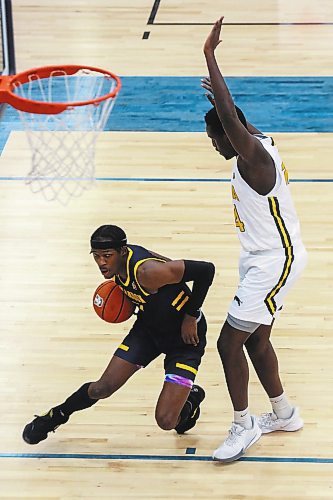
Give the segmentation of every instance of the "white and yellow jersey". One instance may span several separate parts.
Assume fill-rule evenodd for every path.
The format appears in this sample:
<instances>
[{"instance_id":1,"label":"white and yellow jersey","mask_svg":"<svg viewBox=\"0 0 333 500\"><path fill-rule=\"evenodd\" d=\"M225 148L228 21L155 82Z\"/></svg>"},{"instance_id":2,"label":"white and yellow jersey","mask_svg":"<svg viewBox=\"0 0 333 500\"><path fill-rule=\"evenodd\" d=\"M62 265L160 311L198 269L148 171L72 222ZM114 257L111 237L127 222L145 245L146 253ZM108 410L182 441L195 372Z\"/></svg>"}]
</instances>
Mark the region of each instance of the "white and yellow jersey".
<instances>
[{"instance_id":1,"label":"white and yellow jersey","mask_svg":"<svg viewBox=\"0 0 333 500\"><path fill-rule=\"evenodd\" d=\"M247 184L239 172L236 159L232 173L231 185L236 227L241 244L244 250L249 252L280 248L288 248L301 242L300 226L288 186L288 174L272 138L259 134L255 136L261 143L273 159L276 170L276 180L274 188L266 195L260 195Z\"/></svg>"}]
</instances>

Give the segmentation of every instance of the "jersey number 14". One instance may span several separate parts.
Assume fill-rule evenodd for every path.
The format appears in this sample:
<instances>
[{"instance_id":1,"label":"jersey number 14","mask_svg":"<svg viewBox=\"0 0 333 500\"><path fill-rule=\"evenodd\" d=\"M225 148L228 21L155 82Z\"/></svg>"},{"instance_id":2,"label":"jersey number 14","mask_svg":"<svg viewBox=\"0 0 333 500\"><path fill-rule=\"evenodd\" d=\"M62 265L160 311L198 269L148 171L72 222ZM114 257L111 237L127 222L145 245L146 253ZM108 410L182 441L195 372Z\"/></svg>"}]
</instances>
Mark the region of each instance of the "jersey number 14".
<instances>
[{"instance_id":1,"label":"jersey number 14","mask_svg":"<svg viewBox=\"0 0 333 500\"><path fill-rule=\"evenodd\" d=\"M241 232L244 232L245 230L245 226L243 222L242 222L240 218L235 204L234 207L234 215L236 228L237 226Z\"/></svg>"}]
</instances>

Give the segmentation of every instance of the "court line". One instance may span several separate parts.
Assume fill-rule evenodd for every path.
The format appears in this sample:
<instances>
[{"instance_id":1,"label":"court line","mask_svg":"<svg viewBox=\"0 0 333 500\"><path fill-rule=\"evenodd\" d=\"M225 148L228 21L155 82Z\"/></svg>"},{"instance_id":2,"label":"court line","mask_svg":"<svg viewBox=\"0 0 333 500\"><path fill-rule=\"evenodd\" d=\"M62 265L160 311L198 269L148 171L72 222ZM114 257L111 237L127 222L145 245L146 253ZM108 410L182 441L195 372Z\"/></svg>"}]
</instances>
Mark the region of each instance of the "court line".
<instances>
[{"instance_id":1,"label":"court line","mask_svg":"<svg viewBox=\"0 0 333 500\"><path fill-rule=\"evenodd\" d=\"M57 453L0 453L0 458L17 458L21 459L30 458L39 459L43 458L50 459L74 459L97 460L129 460L158 461L201 461L214 462L211 456L195 455L147 455L125 454L98 454L72 453L59 454ZM276 463L333 463L333 458L299 457L242 457L238 461L251 462Z\"/></svg>"},{"instance_id":2,"label":"court line","mask_svg":"<svg viewBox=\"0 0 333 500\"><path fill-rule=\"evenodd\" d=\"M186 449L186 454L189 455L195 455L196 451L196 448L189 447L187 448Z\"/></svg>"},{"instance_id":3,"label":"court line","mask_svg":"<svg viewBox=\"0 0 333 500\"><path fill-rule=\"evenodd\" d=\"M147 22L147 26L148 25L154 24L154 21L157 14L158 9L160 4L160 0L155 0L148 20Z\"/></svg>"},{"instance_id":4,"label":"court line","mask_svg":"<svg viewBox=\"0 0 333 500\"><path fill-rule=\"evenodd\" d=\"M227 26L318 26L328 26L333 25L333 22L224 22L223 24ZM146 25L163 26L211 26L215 23L209 22L154 22L160 5L161 0L155 0Z\"/></svg>"},{"instance_id":5,"label":"court line","mask_svg":"<svg viewBox=\"0 0 333 500\"><path fill-rule=\"evenodd\" d=\"M247 22L224 22L223 25L226 26L329 26L333 25L333 22L255 22L251 23ZM158 22L154 23L148 23L157 26L211 26L215 23L209 22L210 23L204 22Z\"/></svg>"},{"instance_id":6,"label":"court line","mask_svg":"<svg viewBox=\"0 0 333 500\"><path fill-rule=\"evenodd\" d=\"M96 177L95 181L107 181L130 182L185 182L208 183L226 183L230 182L230 178L159 178L137 177ZM301 179L289 179L289 183L329 183L333 182L333 178L315 179L317 178L307 179L299 178ZM31 181L31 178L24 176L0 176L0 181ZM51 180L76 181L80 180L82 181L86 180L90 182L90 178L68 178L42 177L43 181Z\"/></svg>"}]
</instances>

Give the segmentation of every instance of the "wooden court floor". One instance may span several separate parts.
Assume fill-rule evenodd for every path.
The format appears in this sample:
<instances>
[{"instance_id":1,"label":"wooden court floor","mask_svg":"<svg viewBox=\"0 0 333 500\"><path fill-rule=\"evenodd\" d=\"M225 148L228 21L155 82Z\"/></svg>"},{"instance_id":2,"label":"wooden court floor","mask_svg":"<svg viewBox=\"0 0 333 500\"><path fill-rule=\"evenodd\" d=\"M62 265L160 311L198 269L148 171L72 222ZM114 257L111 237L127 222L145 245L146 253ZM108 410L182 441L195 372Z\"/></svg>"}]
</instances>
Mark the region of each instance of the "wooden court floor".
<instances>
[{"instance_id":1,"label":"wooden court floor","mask_svg":"<svg viewBox=\"0 0 333 500\"><path fill-rule=\"evenodd\" d=\"M290 399L300 406L306 425L300 433L264 435L242 460L225 467L210 460L211 451L226 437L232 413L215 342L237 282L239 248L230 207L229 164L216 155L204 133L103 132L97 144L96 177L127 180L97 180L93 188L67 206L47 202L18 179L26 175L31 160L24 132L11 132L0 161L0 256L1 392L0 499L97 499L101 498L164 499L333 499L333 444L330 431L333 406L331 361L333 352L332 329L332 178L330 164L333 133L273 133L290 173L292 194L301 220L304 241L309 251L309 265L286 301L284 312L274 328L273 343L277 350L282 378ZM333 21L333 6L329 3L273 1L269 8L262 2L226 2L224 13L217 10L216 3L209 1L160 1L153 24L146 24L155 2L139 0L120 4L114 1L87 2L82 0L47 2L13 1L18 70L46 63L81 62L104 66L123 75L201 75L205 73L201 47L211 22L222 13L236 25L226 26L226 69L228 75L332 75L329 47L333 26L308 23ZM89 236L97 226L110 222L125 228L130 242L138 243L173 258L212 259L218 271L204 308L208 321L208 346L197 380L205 388L207 395L199 424L184 437L158 429L154 421L154 409L163 381L162 358L140 372L115 396L71 417L70 422L36 447L23 443L20 432L35 413L41 414L60 402L86 381L97 379L132 322L110 326L100 320L92 311L91 300L94 289L102 281L89 253ZM252 370L250 378L250 404L254 414L271 409ZM258 45L268 46L268 55L258 56ZM144 32L150 33L146 40L141 40Z\"/></svg>"}]
</instances>

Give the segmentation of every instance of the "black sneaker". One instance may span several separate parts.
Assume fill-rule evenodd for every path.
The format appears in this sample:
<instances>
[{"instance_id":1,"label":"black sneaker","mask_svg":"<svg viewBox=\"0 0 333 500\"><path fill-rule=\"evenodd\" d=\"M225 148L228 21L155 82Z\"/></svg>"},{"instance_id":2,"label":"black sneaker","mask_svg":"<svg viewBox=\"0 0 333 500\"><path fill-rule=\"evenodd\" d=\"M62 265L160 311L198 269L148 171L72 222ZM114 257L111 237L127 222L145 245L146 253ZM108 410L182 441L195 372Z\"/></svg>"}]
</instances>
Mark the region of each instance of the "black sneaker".
<instances>
[{"instance_id":1,"label":"black sneaker","mask_svg":"<svg viewBox=\"0 0 333 500\"><path fill-rule=\"evenodd\" d=\"M205 396L205 391L201 387L197 385L193 385L191 390L187 399L187 403L190 403L192 408L190 415L184 422L180 422L175 428L178 434L182 434L194 427L200 415L200 403L204 400Z\"/></svg>"},{"instance_id":2,"label":"black sneaker","mask_svg":"<svg viewBox=\"0 0 333 500\"><path fill-rule=\"evenodd\" d=\"M35 416L36 418L31 422L25 426L22 436L25 442L29 444L37 444L41 441L46 439L49 432L53 432L62 424L66 423L70 416L62 414L60 410L55 413L52 408L48 413L42 416Z\"/></svg>"}]
</instances>

